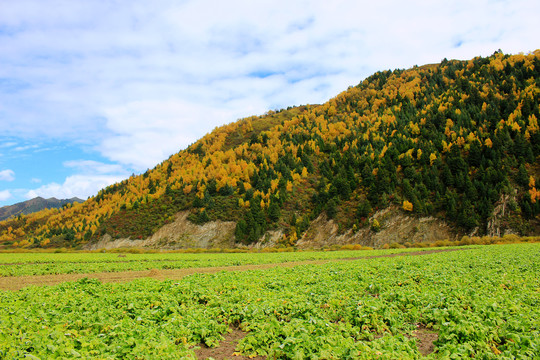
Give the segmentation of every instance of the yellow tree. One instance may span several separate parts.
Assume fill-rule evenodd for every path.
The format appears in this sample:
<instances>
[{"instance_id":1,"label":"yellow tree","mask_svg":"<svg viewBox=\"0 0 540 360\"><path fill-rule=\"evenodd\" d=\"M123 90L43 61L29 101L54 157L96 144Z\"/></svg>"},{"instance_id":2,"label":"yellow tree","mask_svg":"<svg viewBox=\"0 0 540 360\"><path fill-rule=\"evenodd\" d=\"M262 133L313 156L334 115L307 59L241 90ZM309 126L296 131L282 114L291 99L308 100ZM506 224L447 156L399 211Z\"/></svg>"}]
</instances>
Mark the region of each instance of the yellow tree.
<instances>
[{"instance_id":1,"label":"yellow tree","mask_svg":"<svg viewBox=\"0 0 540 360\"><path fill-rule=\"evenodd\" d=\"M404 200L403 203L403 209L407 211L412 212L413 208L413 204L410 202L406 200Z\"/></svg>"},{"instance_id":2,"label":"yellow tree","mask_svg":"<svg viewBox=\"0 0 540 360\"><path fill-rule=\"evenodd\" d=\"M430 158L429 156L430 164L431 165L433 165L436 159L437 159L437 155L435 153L431 153Z\"/></svg>"}]
</instances>

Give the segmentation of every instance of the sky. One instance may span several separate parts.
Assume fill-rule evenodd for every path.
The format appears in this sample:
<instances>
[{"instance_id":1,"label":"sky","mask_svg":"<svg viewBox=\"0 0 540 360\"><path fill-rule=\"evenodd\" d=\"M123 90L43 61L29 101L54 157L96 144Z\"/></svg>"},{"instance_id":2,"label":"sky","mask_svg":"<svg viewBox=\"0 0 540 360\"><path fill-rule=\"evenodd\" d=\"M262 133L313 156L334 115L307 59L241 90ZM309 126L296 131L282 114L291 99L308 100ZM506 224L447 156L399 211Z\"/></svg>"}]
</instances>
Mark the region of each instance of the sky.
<instances>
[{"instance_id":1,"label":"sky","mask_svg":"<svg viewBox=\"0 0 540 360\"><path fill-rule=\"evenodd\" d=\"M0 207L36 197L87 198L106 186L153 167L219 126L242 118L296 105L323 103L377 71L439 62L443 59L468 59L478 56L489 56L499 49L508 54L527 53L538 48L540 2L533 0L394 1L329 0L227 0L108 0L0 0Z\"/></svg>"}]
</instances>

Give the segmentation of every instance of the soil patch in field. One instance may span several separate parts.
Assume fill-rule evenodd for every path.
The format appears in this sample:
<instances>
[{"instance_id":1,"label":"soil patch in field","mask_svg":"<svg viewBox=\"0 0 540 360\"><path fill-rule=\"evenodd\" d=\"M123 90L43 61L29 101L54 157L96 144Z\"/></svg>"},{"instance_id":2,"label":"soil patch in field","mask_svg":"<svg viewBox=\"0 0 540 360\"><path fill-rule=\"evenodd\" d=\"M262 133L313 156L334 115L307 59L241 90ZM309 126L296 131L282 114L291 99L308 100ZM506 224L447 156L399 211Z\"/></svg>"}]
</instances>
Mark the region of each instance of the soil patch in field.
<instances>
[{"instance_id":1,"label":"soil patch in field","mask_svg":"<svg viewBox=\"0 0 540 360\"><path fill-rule=\"evenodd\" d=\"M202 360L210 358L217 360L233 359L238 360L247 360L251 359L258 360L264 360L265 358L260 356L252 357L242 356L235 353L235 349L239 341L243 339L247 334L238 329L232 329L232 331L224 336L224 339L217 348L210 348L203 344L201 344L199 349L195 349L194 351L197 357L197 359Z\"/></svg>"},{"instance_id":2,"label":"soil patch in field","mask_svg":"<svg viewBox=\"0 0 540 360\"><path fill-rule=\"evenodd\" d=\"M421 325L418 325L418 329L413 332L413 337L417 338L417 346L420 353L424 356L426 356L434 352L435 348L434 343L438 338L438 334L433 331L428 329Z\"/></svg>"},{"instance_id":3,"label":"soil patch in field","mask_svg":"<svg viewBox=\"0 0 540 360\"><path fill-rule=\"evenodd\" d=\"M154 268L155 269L151 269L148 275L148 277L158 277L160 276L160 272L159 270Z\"/></svg>"},{"instance_id":4,"label":"soil patch in field","mask_svg":"<svg viewBox=\"0 0 540 360\"><path fill-rule=\"evenodd\" d=\"M348 258L336 259L336 261L343 260L352 260L369 259L380 258L391 257L406 256L410 256L425 255L434 253L445 252L459 251L468 250L465 248L455 248L451 249L440 249L426 250L410 252L397 253L381 255L378 255L362 257Z\"/></svg>"},{"instance_id":5,"label":"soil patch in field","mask_svg":"<svg viewBox=\"0 0 540 360\"><path fill-rule=\"evenodd\" d=\"M437 249L435 250L429 250L413 252L361 257L326 260L310 260L268 264L231 266L211 267L176 269L157 269L138 271L112 272L77 274L62 274L40 275L13 277L0 277L0 290L18 290L31 285L38 286L42 286L53 285L69 281L75 281L85 278L94 278L104 282L126 282L141 278L149 277L162 280L178 280L186 276L198 273L214 273L222 271L239 271L267 269L277 267L292 267L300 265L317 264L322 264L334 261L346 261L386 257L409 256L425 255L433 253L463 250L466 249Z\"/></svg>"}]
</instances>

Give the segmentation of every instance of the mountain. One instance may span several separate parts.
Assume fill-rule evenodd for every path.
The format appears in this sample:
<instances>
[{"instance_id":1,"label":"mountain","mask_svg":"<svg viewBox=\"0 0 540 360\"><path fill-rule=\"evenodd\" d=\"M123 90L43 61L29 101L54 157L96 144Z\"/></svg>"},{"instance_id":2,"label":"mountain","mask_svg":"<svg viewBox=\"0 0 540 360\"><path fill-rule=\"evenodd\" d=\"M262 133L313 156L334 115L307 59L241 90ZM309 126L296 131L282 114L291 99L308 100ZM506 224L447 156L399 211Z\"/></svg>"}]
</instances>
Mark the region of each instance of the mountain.
<instances>
[{"instance_id":1,"label":"mountain","mask_svg":"<svg viewBox=\"0 0 540 360\"><path fill-rule=\"evenodd\" d=\"M80 203L85 201L76 197L69 199L62 199L60 200L53 197L48 199L45 199L41 197L36 197L36 198L23 202L17 203L13 205L8 206L0 207L0 221L7 219L13 216L23 215L32 213L37 212L44 209L60 208L69 203L70 204L75 202Z\"/></svg>"},{"instance_id":2,"label":"mountain","mask_svg":"<svg viewBox=\"0 0 540 360\"><path fill-rule=\"evenodd\" d=\"M270 239L271 244L294 246L309 243L323 233L341 241L362 242L379 234L386 234L394 228L408 228L399 241L413 241L444 236L456 238L464 234L501 235L506 233L537 234L540 228L540 191L535 187L540 179L540 133L539 128L540 54L539 50L529 54L507 55L497 52L489 57L477 57L468 61L444 60L440 63L400 70L378 72L321 105L300 106L243 119L219 128L145 173L105 188L85 202L57 210L46 210L0 223L0 244L5 247L67 246L90 248L115 244L161 247L220 246L261 244ZM424 227L427 221L437 221L437 227L450 230L427 236L434 229Z\"/></svg>"}]
</instances>

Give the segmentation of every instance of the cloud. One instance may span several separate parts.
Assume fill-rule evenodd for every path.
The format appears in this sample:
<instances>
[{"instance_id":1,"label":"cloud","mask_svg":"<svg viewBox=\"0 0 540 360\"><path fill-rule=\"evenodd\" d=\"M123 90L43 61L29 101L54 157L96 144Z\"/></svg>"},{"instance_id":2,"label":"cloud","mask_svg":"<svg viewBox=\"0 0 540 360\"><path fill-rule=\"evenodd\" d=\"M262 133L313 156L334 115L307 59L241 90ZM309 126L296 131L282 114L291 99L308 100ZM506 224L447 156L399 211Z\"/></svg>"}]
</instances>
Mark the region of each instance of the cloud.
<instances>
[{"instance_id":1,"label":"cloud","mask_svg":"<svg viewBox=\"0 0 540 360\"><path fill-rule=\"evenodd\" d=\"M34 198L38 196L46 198L54 197L60 199L65 199L75 197L86 199L87 197L95 195L100 189L125 179L121 176L105 175L73 175L66 178L63 184L54 183L50 183L33 190L28 191L25 196L28 199Z\"/></svg>"},{"instance_id":2,"label":"cloud","mask_svg":"<svg viewBox=\"0 0 540 360\"><path fill-rule=\"evenodd\" d=\"M128 165L138 170L144 170L155 165L188 145L214 127L223 124L241 113L230 109L219 109L178 101L164 100L134 102L105 110L108 118L107 126L114 134L104 139L99 145L99 151L113 161ZM249 104L244 104L243 109L256 110L256 102Z\"/></svg>"},{"instance_id":3,"label":"cloud","mask_svg":"<svg viewBox=\"0 0 540 360\"><path fill-rule=\"evenodd\" d=\"M24 152L28 150L37 149L39 148L39 145L34 144L34 145L19 146L14 148L13 150L19 152Z\"/></svg>"},{"instance_id":4,"label":"cloud","mask_svg":"<svg viewBox=\"0 0 540 360\"><path fill-rule=\"evenodd\" d=\"M10 182L15 180L15 174L13 170L7 169L8 170L4 170L0 171L0 181L6 181Z\"/></svg>"},{"instance_id":5,"label":"cloud","mask_svg":"<svg viewBox=\"0 0 540 360\"><path fill-rule=\"evenodd\" d=\"M11 198L12 196L11 192L8 190L4 190L0 191L0 201L5 201Z\"/></svg>"},{"instance_id":6,"label":"cloud","mask_svg":"<svg viewBox=\"0 0 540 360\"><path fill-rule=\"evenodd\" d=\"M100 162L92 160L71 160L63 163L64 167L73 168L83 174L101 174L99 175L108 174L122 174L126 173L125 169L121 166L117 164L107 164Z\"/></svg>"},{"instance_id":7,"label":"cloud","mask_svg":"<svg viewBox=\"0 0 540 360\"><path fill-rule=\"evenodd\" d=\"M253 2L234 0L219 2L211 0L165 1L150 5L145 1L59 1L20 0L3 3L0 16L0 132L15 138L54 138L90 145L109 160L139 170L151 167L194 141L217 125L233 121L240 117L261 114L267 110L309 103L321 103L378 70L402 68L436 62L444 58L469 58L479 55L488 55L500 48L506 52L533 51L538 45L540 3L528 0L471 2L463 0L442 3L417 0L408 1L275 1L265 0Z\"/></svg>"},{"instance_id":8,"label":"cloud","mask_svg":"<svg viewBox=\"0 0 540 360\"><path fill-rule=\"evenodd\" d=\"M63 162L65 167L75 169L76 174L67 177L62 184L55 182L45 184L36 189L28 190L23 197L32 198L39 196L47 198L54 197L61 199L74 197L78 197L82 199L95 195L98 191L105 187L123 180L129 176L126 170L118 164L108 164L91 160L75 160ZM36 183L42 181L37 179Z\"/></svg>"},{"instance_id":9,"label":"cloud","mask_svg":"<svg viewBox=\"0 0 540 360\"><path fill-rule=\"evenodd\" d=\"M17 145L17 143L15 142L3 142L5 143L0 143L0 148L7 148L12 147Z\"/></svg>"}]
</instances>

